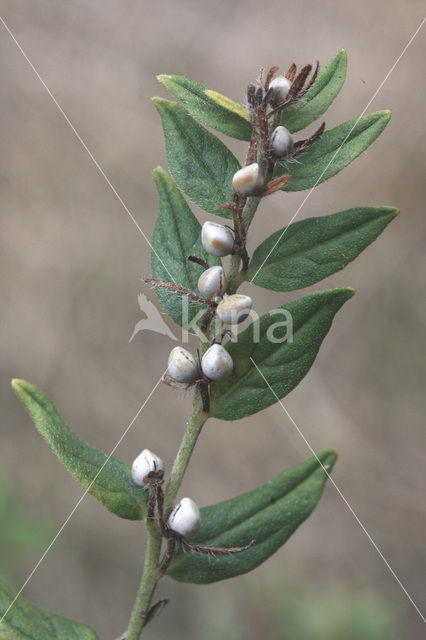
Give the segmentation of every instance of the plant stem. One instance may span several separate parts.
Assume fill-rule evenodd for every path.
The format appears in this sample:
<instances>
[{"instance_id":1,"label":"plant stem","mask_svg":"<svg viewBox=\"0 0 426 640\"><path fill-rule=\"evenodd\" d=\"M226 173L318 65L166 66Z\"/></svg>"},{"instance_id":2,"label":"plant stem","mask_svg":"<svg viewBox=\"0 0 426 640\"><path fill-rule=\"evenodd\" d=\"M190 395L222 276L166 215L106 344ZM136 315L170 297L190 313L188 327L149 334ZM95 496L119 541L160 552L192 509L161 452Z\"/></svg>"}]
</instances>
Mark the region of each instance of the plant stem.
<instances>
[{"instance_id":1,"label":"plant stem","mask_svg":"<svg viewBox=\"0 0 426 640\"><path fill-rule=\"evenodd\" d=\"M227 290L229 294L234 294L237 290L239 286L244 279L240 274L240 265L241 259L239 255L233 255L231 258L230 266L229 270L227 274Z\"/></svg>"},{"instance_id":2,"label":"plant stem","mask_svg":"<svg viewBox=\"0 0 426 640\"><path fill-rule=\"evenodd\" d=\"M147 532L148 536L147 541L143 572L140 584L130 619L126 635L126 640L139 640L146 621L140 615L148 612L155 589L160 576L158 570L162 539L157 522L150 520L147 524Z\"/></svg>"},{"instance_id":3,"label":"plant stem","mask_svg":"<svg viewBox=\"0 0 426 640\"><path fill-rule=\"evenodd\" d=\"M233 255L231 259L230 266L227 276L228 287L227 289L229 294L235 293L240 285L245 279L245 273L240 271L240 267L241 259L239 255ZM248 199L243 212L243 225L246 232L250 225L258 207L260 201L260 197L250 197Z\"/></svg>"},{"instance_id":4,"label":"plant stem","mask_svg":"<svg viewBox=\"0 0 426 640\"><path fill-rule=\"evenodd\" d=\"M199 435L204 424L208 418L208 414L203 413L200 393L196 392L193 403L192 412L185 431L179 450L175 459L165 492L164 505L164 519L166 520L170 514L185 472L190 460L191 456Z\"/></svg>"},{"instance_id":5,"label":"plant stem","mask_svg":"<svg viewBox=\"0 0 426 640\"><path fill-rule=\"evenodd\" d=\"M148 534L143 573L130 619L126 635L126 640L139 640L146 622L140 615L148 612L158 582L161 576L158 572L160 558L162 539L158 525L156 521L151 521L146 523ZM192 411L179 449L175 459L165 493L163 518L167 520L174 503L185 472L190 460L192 452L202 428L208 418L208 414L203 413L200 394L196 392L193 403Z\"/></svg>"},{"instance_id":6,"label":"plant stem","mask_svg":"<svg viewBox=\"0 0 426 640\"><path fill-rule=\"evenodd\" d=\"M243 214L243 222L245 230L247 231L251 223L260 202L260 197L252 197L248 198Z\"/></svg>"}]
</instances>

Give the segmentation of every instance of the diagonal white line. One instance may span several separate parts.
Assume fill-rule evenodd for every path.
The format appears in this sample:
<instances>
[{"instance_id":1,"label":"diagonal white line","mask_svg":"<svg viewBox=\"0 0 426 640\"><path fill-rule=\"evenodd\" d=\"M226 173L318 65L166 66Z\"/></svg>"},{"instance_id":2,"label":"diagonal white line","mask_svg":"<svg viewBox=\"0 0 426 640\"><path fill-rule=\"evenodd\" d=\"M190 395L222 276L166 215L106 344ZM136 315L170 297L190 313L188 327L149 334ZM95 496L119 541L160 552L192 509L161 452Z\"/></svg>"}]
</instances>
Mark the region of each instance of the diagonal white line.
<instances>
[{"instance_id":1,"label":"diagonal white line","mask_svg":"<svg viewBox=\"0 0 426 640\"><path fill-rule=\"evenodd\" d=\"M370 105L378 94L413 41L419 32L426 20L425 17L407 43L402 51L368 102L350 130L321 173L313 186L309 191L296 211L263 261L252 278L248 281L253 282L282 239L290 225L295 219L329 167L333 162L341 150L346 141Z\"/></svg>"},{"instance_id":2,"label":"diagonal white line","mask_svg":"<svg viewBox=\"0 0 426 640\"><path fill-rule=\"evenodd\" d=\"M16 38L2 17L0 15L0 21L37 77L63 117L84 149L103 178L124 209L164 268L172 282L175 282L161 258L151 244L148 238L125 203L96 159L67 115L64 111L36 68L29 58Z\"/></svg>"},{"instance_id":3,"label":"diagonal white line","mask_svg":"<svg viewBox=\"0 0 426 640\"><path fill-rule=\"evenodd\" d=\"M87 495L101 472L112 456L128 432L147 404L162 380L165 371L157 382L123 433L90 483L88 487L81 496L73 508L44 552L41 557L32 570L15 596L3 615L0 620L0 627L11 609L28 583L39 567L62 532L78 508L81 503Z\"/></svg>"},{"instance_id":4,"label":"diagonal white line","mask_svg":"<svg viewBox=\"0 0 426 640\"><path fill-rule=\"evenodd\" d=\"M374 540L346 498L343 493L320 460L312 447L282 402L273 389L252 357L249 357L252 363L279 404L303 440L326 474L329 481L334 487L356 521L394 578L408 599L419 615L422 621L426 623L426 619L391 566Z\"/></svg>"}]
</instances>

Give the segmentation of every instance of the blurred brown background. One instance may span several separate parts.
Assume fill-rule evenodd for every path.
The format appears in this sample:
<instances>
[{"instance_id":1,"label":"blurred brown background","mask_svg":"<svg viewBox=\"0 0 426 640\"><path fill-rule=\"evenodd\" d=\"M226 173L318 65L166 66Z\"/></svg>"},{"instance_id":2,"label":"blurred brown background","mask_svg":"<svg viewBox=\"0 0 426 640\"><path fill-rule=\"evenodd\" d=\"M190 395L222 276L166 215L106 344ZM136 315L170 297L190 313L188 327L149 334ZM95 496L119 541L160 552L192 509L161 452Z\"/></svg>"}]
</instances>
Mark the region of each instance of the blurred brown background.
<instances>
[{"instance_id":1,"label":"blurred brown background","mask_svg":"<svg viewBox=\"0 0 426 640\"><path fill-rule=\"evenodd\" d=\"M79 435L105 451L110 451L162 373L172 341L154 333L141 333L129 344L134 325L142 317L136 300L139 291L156 298L139 280L149 272L149 247L100 174L4 28L0 24L1 76L1 368L1 475L14 483L31 532L33 518L46 526L48 532L23 553L2 541L2 558L17 554L8 581L18 589L83 490L71 479L36 432L10 388L11 377L23 377L41 387L52 398L65 419ZM150 175L154 165L166 165L160 120L149 97L167 94L154 77L159 73L183 73L239 101L261 65L328 62L341 47L348 51L347 83L326 116L327 128L358 116L422 20L421 1L300 2L225 2L105 0L1 1L2 16L149 238L155 222L158 198ZM312 289L350 284L358 293L339 314L311 372L284 403L315 451L333 447L341 452L333 477L408 591L421 607L424 600L424 438L422 426L421 283L424 190L422 176L424 32L423 28L368 110L392 109L391 124L373 146L342 173L315 189L298 218L333 213L355 205L396 205L402 213L352 265ZM421 638L421 619L333 487L328 486L317 511L274 558L247 576L203 588L163 580L157 595L173 599L166 612L147 630L147 638L241 639L358 638ZM124 630L141 569L145 529L139 524L116 519L88 496L26 588L25 595L35 603L94 626L101 639L111 640ZM285 468L310 457L309 451L279 405L236 423L210 421L202 435L181 492L204 506L255 487ZM191 398L163 386L159 388L116 452L129 463L143 447L151 448L171 465L189 411ZM290 219L306 193L268 198L251 231L251 247ZM257 308L264 312L290 296L252 289ZM243 158L246 145L231 140L232 151Z\"/></svg>"}]
</instances>

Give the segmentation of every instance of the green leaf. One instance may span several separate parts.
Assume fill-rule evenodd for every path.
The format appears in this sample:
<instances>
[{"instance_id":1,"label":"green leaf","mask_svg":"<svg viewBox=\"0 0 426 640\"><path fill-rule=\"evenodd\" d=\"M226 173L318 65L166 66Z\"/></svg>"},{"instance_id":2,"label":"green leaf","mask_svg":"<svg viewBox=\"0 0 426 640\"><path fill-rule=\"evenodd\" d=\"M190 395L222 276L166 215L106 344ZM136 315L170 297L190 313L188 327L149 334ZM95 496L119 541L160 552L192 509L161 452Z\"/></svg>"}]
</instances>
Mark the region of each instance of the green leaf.
<instances>
[{"instance_id":1,"label":"green leaf","mask_svg":"<svg viewBox=\"0 0 426 640\"><path fill-rule=\"evenodd\" d=\"M327 65L320 70L314 83L306 93L302 99L290 105L282 111L281 118L281 123L292 133L296 132L306 127L322 115L328 108L339 92L344 82L346 74L347 58L345 50L341 50L337 54Z\"/></svg>"},{"instance_id":2,"label":"green leaf","mask_svg":"<svg viewBox=\"0 0 426 640\"><path fill-rule=\"evenodd\" d=\"M311 294L288 303L278 308L286 312L271 312L262 316L246 329L238 335L238 342L226 344L227 348L233 359L234 365L233 373L224 381L211 383L211 416L225 420L236 420L258 412L275 403L277 399L274 394L280 399L287 395L304 377L313 363L323 340L328 332L335 314L340 308L355 292L351 288L339 288ZM292 321L292 333L288 318ZM292 334L293 341L289 342ZM273 390L269 390L268 383Z\"/></svg>"},{"instance_id":3,"label":"green leaf","mask_svg":"<svg viewBox=\"0 0 426 640\"><path fill-rule=\"evenodd\" d=\"M24 380L14 379L12 383L12 387L30 415L37 429L51 446L54 452L75 479L94 497L110 511L123 518L133 520L144 519L146 514L147 492L133 483L129 465L111 456L106 463L108 456L77 437L62 420L50 399L38 388Z\"/></svg>"},{"instance_id":4,"label":"green leaf","mask_svg":"<svg viewBox=\"0 0 426 640\"><path fill-rule=\"evenodd\" d=\"M226 547L244 546L255 540L254 545L246 551L226 556L208 556L200 554L179 553L173 560L167 573L171 577L179 581L200 584L206 584L243 574L257 567L281 547L298 527L311 513L320 499L326 480L337 458L337 453L333 451L324 451L318 455L278 475L271 481L252 491L221 503L201 509L202 525L198 533L190 539L191 543L201 544L205 546Z\"/></svg>"},{"instance_id":5,"label":"green leaf","mask_svg":"<svg viewBox=\"0 0 426 640\"><path fill-rule=\"evenodd\" d=\"M163 74L156 78L176 97L183 102L190 114L204 124L231 137L247 141L251 140L252 129L247 111L242 105L212 90L207 89L204 85L191 80L184 76Z\"/></svg>"},{"instance_id":6,"label":"green leaf","mask_svg":"<svg viewBox=\"0 0 426 640\"><path fill-rule=\"evenodd\" d=\"M208 212L227 218L231 217L230 211L219 207L233 201L232 179L234 174L240 167L238 161L227 147L212 134L194 120L180 104L154 97L153 101L161 117L166 141L166 153L170 171L174 179L183 192L197 204Z\"/></svg>"},{"instance_id":7,"label":"green leaf","mask_svg":"<svg viewBox=\"0 0 426 640\"><path fill-rule=\"evenodd\" d=\"M55 614L45 609L40 608L23 598L19 597L10 609L5 618L0 624L0 640L84 640L97 640L98 636L90 627ZM4 585L0 584L0 620L14 600L14 595L11 590Z\"/></svg>"},{"instance_id":8,"label":"green leaf","mask_svg":"<svg viewBox=\"0 0 426 640\"><path fill-rule=\"evenodd\" d=\"M187 260L187 256L196 255L208 261L211 266L220 264L220 260L207 254L201 243L201 225L191 211L186 202L174 183L159 166L153 173L160 200L160 207L152 238L151 265L153 277L157 279L171 281L197 293L197 281L203 270L201 266ZM184 302L181 295L157 286L156 292L162 307L175 322L186 328L197 313L206 308L186 298Z\"/></svg>"},{"instance_id":9,"label":"green leaf","mask_svg":"<svg viewBox=\"0 0 426 640\"><path fill-rule=\"evenodd\" d=\"M357 257L370 243L374 241L387 225L398 213L397 209L390 207L357 207L328 216L311 218L297 222L277 231L264 241L254 252L247 274L247 280L265 288L277 291L289 291L309 286L340 270Z\"/></svg>"},{"instance_id":10,"label":"green leaf","mask_svg":"<svg viewBox=\"0 0 426 640\"><path fill-rule=\"evenodd\" d=\"M312 188L335 175L362 153L381 133L389 121L391 115L389 111L385 110L365 115L360 118L343 123L335 128L325 132L322 137L307 150L297 157L297 162L289 163L284 167L277 167L276 176L289 173L291 177L290 181L281 189L285 191L298 191Z\"/></svg>"}]
</instances>

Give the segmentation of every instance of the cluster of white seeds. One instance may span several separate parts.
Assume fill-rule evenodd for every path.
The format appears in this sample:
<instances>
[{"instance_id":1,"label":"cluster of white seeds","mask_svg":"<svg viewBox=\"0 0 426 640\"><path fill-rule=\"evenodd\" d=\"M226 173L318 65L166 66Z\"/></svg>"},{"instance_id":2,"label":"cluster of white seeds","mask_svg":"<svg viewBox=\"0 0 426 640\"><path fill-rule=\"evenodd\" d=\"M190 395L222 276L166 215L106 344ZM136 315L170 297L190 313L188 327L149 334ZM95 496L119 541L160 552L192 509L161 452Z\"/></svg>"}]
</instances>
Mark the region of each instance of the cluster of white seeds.
<instances>
[{"instance_id":1,"label":"cluster of white seeds","mask_svg":"<svg viewBox=\"0 0 426 640\"><path fill-rule=\"evenodd\" d=\"M238 324L248 317L252 306L252 298L238 294L226 295L227 280L222 266L213 266L204 271L198 281L198 290L203 297L217 305L216 312L221 321L226 324ZM183 537L192 537L201 527L201 516L199 508L192 499L185 497L175 506L168 519L168 528ZM224 225L208 221L203 224L201 235L202 244L207 253L216 257L222 257L232 254L235 242L232 230ZM204 354L201 360L201 371L209 380L216 381L222 380L231 374L233 369L232 357L221 344L213 344ZM199 365L191 353L182 347L175 347L171 352L168 359L168 374L176 383L193 383L200 374ZM240 169L233 175L232 186L234 191L245 197L261 194L265 187L265 179L259 164L255 162ZM131 472L133 480L137 486L146 487L150 484L143 481L150 472L164 472L164 463L159 457L148 449L144 449L133 461ZM280 125L273 130L270 139L270 153L273 158L282 159L291 154L294 148L293 138L287 129ZM292 83L284 76L278 76L270 82L271 103L278 104L285 100Z\"/></svg>"},{"instance_id":2,"label":"cluster of white seeds","mask_svg":"<svg viewBox=\"0 0 426 640\"><path fill-rule=\"evenodd\" d=\"M175 506L168 520L168 525L170 529L184 537L190 537L198 531L201 525L201 516L199 508L192 499L185 497ZM149 486L143 480L149 472L153 472L164 471L164 463L159 457L148 449L144 449L136 458L133 462L131 471L133 480L136 485L145 487Z\"/></svg>"}]
</instances>

